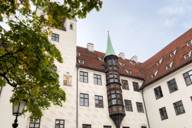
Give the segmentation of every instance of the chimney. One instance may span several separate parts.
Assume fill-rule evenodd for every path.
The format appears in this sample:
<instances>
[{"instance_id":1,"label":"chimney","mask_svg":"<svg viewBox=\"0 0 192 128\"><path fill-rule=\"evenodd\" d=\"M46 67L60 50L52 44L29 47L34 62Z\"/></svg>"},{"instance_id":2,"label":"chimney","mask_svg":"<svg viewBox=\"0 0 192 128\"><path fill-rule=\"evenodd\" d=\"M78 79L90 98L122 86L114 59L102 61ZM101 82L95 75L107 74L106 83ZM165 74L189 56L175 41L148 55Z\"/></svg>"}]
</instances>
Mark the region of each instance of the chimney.
<instances>
[{"instance_id":1,"label":"chimney","mask_svg":"<svg viewBox=\"0 0 192 128\"><path fill-rule=\"evenodd\" d=\"M94 52L94 44L92 43L87 43L87 47L88 51L93 52Z\"/></svg>"},{"instance_id":2,"label":"chimney","mask_svg":"<svg viewBox=\"0 0 192 128\"><path fill-rule=\"evenodd\" d=\"M125 59L125 53L124 52L120 52L119 55L120 58Z\"/></svg>"}]
</instances>

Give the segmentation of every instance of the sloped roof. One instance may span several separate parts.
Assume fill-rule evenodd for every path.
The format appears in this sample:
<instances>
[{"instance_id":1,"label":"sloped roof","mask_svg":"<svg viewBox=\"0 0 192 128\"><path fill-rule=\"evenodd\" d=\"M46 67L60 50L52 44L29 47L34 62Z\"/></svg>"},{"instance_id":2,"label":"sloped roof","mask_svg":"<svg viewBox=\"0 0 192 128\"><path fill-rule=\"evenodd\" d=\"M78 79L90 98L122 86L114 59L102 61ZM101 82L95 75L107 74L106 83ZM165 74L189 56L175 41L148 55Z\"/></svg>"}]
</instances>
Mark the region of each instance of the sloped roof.
<instances>
[{"instance_id":1,"label":"sloped roof","mask_svg":"<svg viewBox=\"0 0 192 128\"><path fill-rule=\"evenodd\" d=\"M144 62L142 63L131 61L133 60L119 58L119 65L120 69L119 71L121 75L140 79L145 81L144 82L143 87L144 87L156 81L169 74L186 65L192 62L192 45L188 44L192 39L192 28L172 42L160 51L150 58ZM104 63L103 59L105 55L104 53L97 51L91 52L86 49L88 48L77 47L77 62L80 67L86 68L99 71L104 72Z\"/></svg>"}]
</instances>

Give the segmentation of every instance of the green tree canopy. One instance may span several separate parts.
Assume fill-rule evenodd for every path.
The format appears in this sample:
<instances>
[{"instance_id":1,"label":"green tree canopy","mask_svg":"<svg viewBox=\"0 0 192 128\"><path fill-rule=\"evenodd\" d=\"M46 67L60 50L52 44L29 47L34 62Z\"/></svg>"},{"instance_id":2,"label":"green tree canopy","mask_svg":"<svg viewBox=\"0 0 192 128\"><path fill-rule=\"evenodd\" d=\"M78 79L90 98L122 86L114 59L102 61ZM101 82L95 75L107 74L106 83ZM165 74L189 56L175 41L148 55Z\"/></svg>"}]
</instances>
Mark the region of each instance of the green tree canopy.
<instances>
[{"instance_id":1,"label":"green tree canopy","mask_svg":"<svg viewBox=\"0 0 192 128\"><path fill-rule=\"evenodd\" d=\"M94 9L99 10L103 3L99 0L64 0L63 3L51 2L51 0L2 0L0 3L0 87L8 85L13 87L13 94L9 101L14 102L18 102L22 100L26 101L27 104L25 112L30 112L33 117L37 118L42 116L42 110L46 109L52 104L61 106L65 100L65 93L59 86L58 75L55 69L54 61L64 62L63 61L59 51L54 45L49 42L48 37L50 31L49 27L53 27L63 29L63 23L66 19L81 18L85 18L90 11Z\"/></svg>"}]
</instances>

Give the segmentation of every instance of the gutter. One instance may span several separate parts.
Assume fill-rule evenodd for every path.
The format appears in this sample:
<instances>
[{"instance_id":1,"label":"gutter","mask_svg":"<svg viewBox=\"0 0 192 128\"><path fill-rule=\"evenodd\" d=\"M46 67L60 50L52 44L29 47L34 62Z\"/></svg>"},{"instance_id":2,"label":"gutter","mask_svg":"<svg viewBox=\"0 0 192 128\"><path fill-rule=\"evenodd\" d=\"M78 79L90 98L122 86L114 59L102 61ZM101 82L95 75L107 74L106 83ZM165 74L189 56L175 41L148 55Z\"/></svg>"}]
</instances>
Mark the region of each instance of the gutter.
<instances>
[{"instance_id":1,"label":"gutter","mask_svg":"<svg viewBox=\"0 0 192 128\"><path fill-rule=\"evenodd\" d=\"M145 113L146 117L148 126L150 128L150 126L148 114L146 107L144 96L143 91L142 89L142 96L144 107L146 114Z\"/></svg>"},{"instance_id":2,"label":"gutter","mask_svg":"<svg viewBox=\"0 0 192 128\"><path fill-rule=\"evenodd\" d=\"M79 115L79 111L78 98L79 89L78 88L78 76L79 72L78 74L79 66L77 63L76 68L77 73L75 74L77 74L76 79L76 128L78 128L79 118L78 119Z\"/></svg>"}]
</instances>

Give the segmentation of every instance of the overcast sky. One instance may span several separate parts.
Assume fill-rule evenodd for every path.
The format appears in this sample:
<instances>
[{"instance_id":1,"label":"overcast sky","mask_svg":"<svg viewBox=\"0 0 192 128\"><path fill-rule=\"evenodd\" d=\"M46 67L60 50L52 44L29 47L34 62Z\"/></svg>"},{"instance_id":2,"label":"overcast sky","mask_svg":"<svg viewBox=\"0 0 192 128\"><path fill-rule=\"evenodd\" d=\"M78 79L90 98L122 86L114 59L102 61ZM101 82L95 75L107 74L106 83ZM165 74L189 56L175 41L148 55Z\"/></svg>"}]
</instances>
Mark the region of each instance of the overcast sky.
<instances>
[{"instance_id":1,"label":"overcast sky","mask_svg":"<svg viewBox=\"0 0 192 128\"><path fill-rule=\"evenodd\" d=\"M116 54L120 52L124 52L127 58L131 58L133 55L137 55L140 62L142 62L146 60L179 36L180 35L192 27L192 0L103 0L103 7L99 12L93 11L88 15L86 19L78 20L77 41L78 41L77 45L81 46L86 47L87 42L91 42L95 44L96 50L100 51L105 52L106 48L107 38L107 30L109 30L111 38Z\"/></svg>"}]
</instances>

